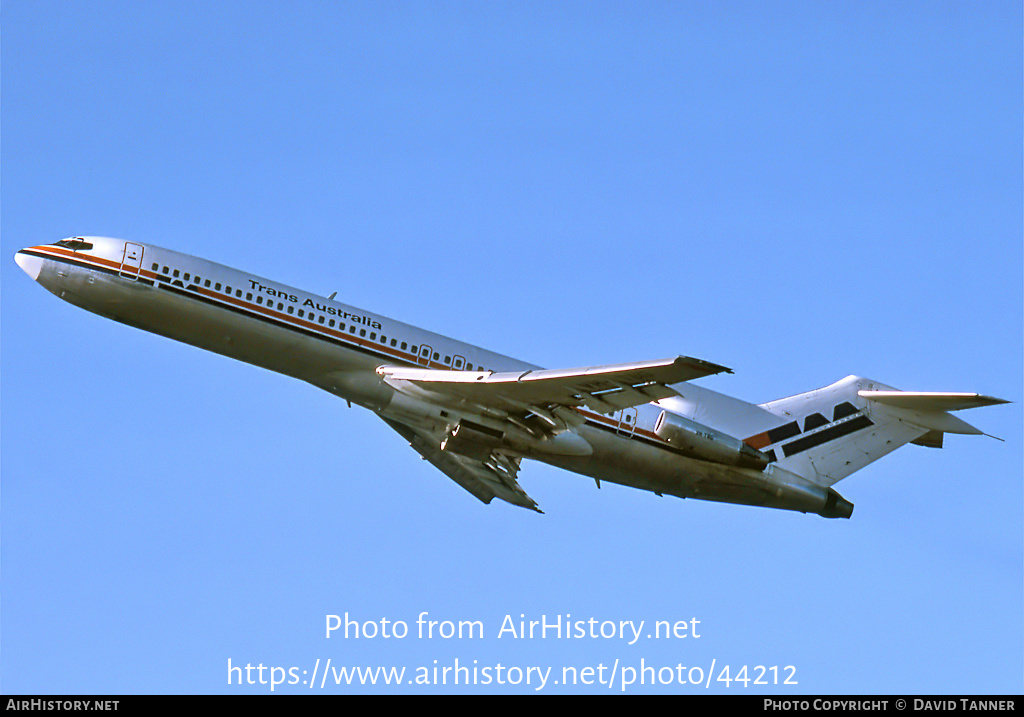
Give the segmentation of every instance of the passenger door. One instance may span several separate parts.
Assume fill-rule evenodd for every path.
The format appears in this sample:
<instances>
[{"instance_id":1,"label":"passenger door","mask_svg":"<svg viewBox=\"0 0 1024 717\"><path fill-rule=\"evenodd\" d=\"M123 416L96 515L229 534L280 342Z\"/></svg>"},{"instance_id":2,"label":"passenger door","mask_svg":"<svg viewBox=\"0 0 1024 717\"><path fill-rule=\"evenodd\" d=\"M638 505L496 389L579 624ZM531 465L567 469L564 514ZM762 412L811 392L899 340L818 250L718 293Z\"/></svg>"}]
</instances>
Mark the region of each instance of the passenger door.
<instances>
[{"instance_id":1,"label":"passenger door","mask_svg":"<svg viewBox=\"0 0 1024 717\"><path fill-rule=\"evenodd\" d=\"M143 245L127 242L126 241L122 261L119 270L120 276L134 280L138 279L139 274L142 264L144 249Z\"/></svg>"}]
</instances>

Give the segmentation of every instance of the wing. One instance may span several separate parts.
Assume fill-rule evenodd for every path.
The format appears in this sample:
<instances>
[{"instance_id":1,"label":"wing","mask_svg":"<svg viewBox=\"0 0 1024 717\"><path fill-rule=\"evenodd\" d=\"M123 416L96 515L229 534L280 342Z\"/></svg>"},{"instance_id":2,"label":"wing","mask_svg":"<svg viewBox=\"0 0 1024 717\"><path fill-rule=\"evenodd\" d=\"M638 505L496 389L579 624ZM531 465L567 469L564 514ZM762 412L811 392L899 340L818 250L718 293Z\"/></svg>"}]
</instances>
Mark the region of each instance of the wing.
<instances>
[{"instance_id":1,"label":"wing","mask_svg":"<svg viewBox=\"0 0 1024 717\"><path fill-rule=\"evenodd\" d=\"M381 417L408 441L421 456L486 504L496 497L519 506L542 512L516 481L523 441L569 454L584 455L592 448L581 439L578 443L568 440L576 434L557 435L586 421L577 409L582 406L604 414L679 394L668 385L730 370L706 361L681 356L671 359L625 364L557 370L531 370L500 373L440 370L381 365L376 372L400 393L423 394L429 403L447 406L453 413L453 421L439 434L440 426L416 425ZM519 434L518 447L509 441L509 435ZM476 423L471 417L482 417L491 427Z\"/></svg>"},{"instance_id":2,"label":"wing","mask_svg":"<svg viewBox=\"0 0 1024 717\"><path fill-rule=\"evenodd\" d=\"M542 513L535 501L526 494L516 481L519 464L519 459L496 453L483 460L474 459L448 451L442 451L437 442L403 424L384 418L385 422L406 439L421 456L458 484L485 504L497 497L510 503Z\"/></svg>"},{"instance_id":3,"label":"wing","mask_svg":"<svg viewBox=\"0 0 1024 717\"><path fill-rule=\"evenodd\" d=\"M584 406L601 413L609 413L679 394L668 385L722 372L732 372L728 368L694 358L680 356L672 359L571 369L517 371L505 373L438 370L391 366L380 366L376 372L387 380L408 381L430 391L443 394L479 405L514 413L525 411L552 423L552 411L568 423L573 423L573 419L567 419L568 413L557 409Z\"/></svg>"}]
</instances>

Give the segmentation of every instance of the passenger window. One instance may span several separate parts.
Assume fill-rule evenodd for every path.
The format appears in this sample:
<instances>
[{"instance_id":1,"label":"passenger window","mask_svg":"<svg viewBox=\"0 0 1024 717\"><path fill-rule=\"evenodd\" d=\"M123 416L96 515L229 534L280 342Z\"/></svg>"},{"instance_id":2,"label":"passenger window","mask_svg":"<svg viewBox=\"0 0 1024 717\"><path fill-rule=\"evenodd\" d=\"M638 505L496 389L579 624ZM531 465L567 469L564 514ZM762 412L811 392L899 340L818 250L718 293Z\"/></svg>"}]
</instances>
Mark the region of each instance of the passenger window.
<instances>
[{"instance_id":1,"label":"passenger window","mask_svg":"<svg viewBox=\"0 0 1024 717\"><path fill-rule=\"evenodd\" d=\"M365 337L366 335L366 330L364 329L360 329L359 335L362 337Z\"/></svg>"},{"instance_id":2,"label":"passenger window","mask_svg":"<svg viewBox=\"0 0 1024 717\"><path fill-rule=\"evenodd\" d=\"M174 269L173 272L173 277L177 278L179 275L179 271L178 269Z\"/></svg>"},{"instance_id":3,"label":"passenger window","mask_svg":"<svg viewBox=\"0 0 1024 717\"><path fill-rule=\"evenodd\" d=\"M240 289L236 289L235 293L236 297L241 298L242 294L242 290Z\"/></svg>"},{"instance_id":4,"label":"passenger window","mask_svg":"<svg viewBox=\"0 0 1024 717\"><path fill-rule=\"evenodd\" d=\"M219 282L214 285L215 290L219 292L220 291L221 291L222 286Z\"/></svg>"},{"instance_id":5,"label":"passenger window","mask_svg":"<svg viewBox=\"0 0 1024 717\"><path fill-rule=\"evenodd\" d=\"M303 318L304 316L304 311L303 309L299 309L298 312L298 316L299 318Z\"/></svg>"},{"instance_id":6,"label":"passenger window","mask_svg":"<svg viewBox=\"0 0 1024 717\"><path fill-rule=\"evenodd\" d=\"M252 301L253 296L252 293L247 293L246 296L246 300L248 301ZM239 295L241 295L241 292L239 292Z\"/></svg>"},{"instance_id":7,"label":"passenger window","mask_svg":"<svg viewBox=\"0 0 1024 717\"><path fill-rule=\"evenodd\" d=\"M156 272L158 269L159 265L157 263L153 263L151 266L152 271Z\"/></svg>"},{"instance_id":8,"label":"passenger window","mask_svg":"<svg viewBox=\"0 0 1024 717\"><path fill-rule=\"evenodd\" d=\"M324 324L325 320L325 318L322 314L318 317L318 321L320 324Z\"/></svg>"},{"instance_id":9,"label":"passenger window","mask_svg":"<svg viewBox=\"0 0 1024 717\"><path fill-rule=\"evenodd\" d=\"M186 272L183 277L184 281L188 282L190 279L190 273Z\"/></svg>"},{"instance_id":10,"label":"passenger window","mask_svg":"<svg viewBox=\"0 0 1024 717\"><path fill-rule=\"evenodd\" d=\"M287 307L287 311L289 314L293 314L294 312L294 307L290 305Z\"/></svg>"}]
</instances>

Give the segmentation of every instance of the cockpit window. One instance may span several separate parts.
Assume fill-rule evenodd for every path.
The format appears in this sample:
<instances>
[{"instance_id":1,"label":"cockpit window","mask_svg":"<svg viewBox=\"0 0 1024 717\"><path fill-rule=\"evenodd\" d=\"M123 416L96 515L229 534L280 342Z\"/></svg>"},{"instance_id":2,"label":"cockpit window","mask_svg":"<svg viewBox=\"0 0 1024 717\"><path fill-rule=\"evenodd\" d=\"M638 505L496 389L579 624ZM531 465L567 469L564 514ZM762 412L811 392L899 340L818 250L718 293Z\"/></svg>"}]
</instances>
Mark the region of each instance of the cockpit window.
<instances>
[{"instance_id":1,"label":"cockpit window","mask_svg":"<svg viewBox=\"0 0 1024 717\"><path fill-rule=\"evenodd\" d=\"M56 242L55 245L70 248L74 251L93 249L93 244L76 238L77 239L67 239Z\"/></svg>"}]
</instances>

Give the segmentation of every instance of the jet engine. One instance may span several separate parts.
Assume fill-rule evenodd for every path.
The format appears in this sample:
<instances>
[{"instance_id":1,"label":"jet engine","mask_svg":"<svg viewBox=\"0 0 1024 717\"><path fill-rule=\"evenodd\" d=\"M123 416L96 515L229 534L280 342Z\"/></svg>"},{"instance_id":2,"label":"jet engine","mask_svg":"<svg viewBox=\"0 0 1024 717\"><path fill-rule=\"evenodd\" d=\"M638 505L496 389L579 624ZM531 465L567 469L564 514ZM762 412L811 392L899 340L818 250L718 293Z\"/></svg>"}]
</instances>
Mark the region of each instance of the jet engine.
<instances>
[{"instance_id":1,"label":"jet engine","mask_svg":"<svg viewBox=\"0 0 1024 717\"><path fill-rule=\"evenodd\" d=\"M769 462L768 456L744 443L739 439L698 423L664 409L659 416L655 425L655 434L689 457L721 464L764 470Z\"/></svg>"}]
</instances>

